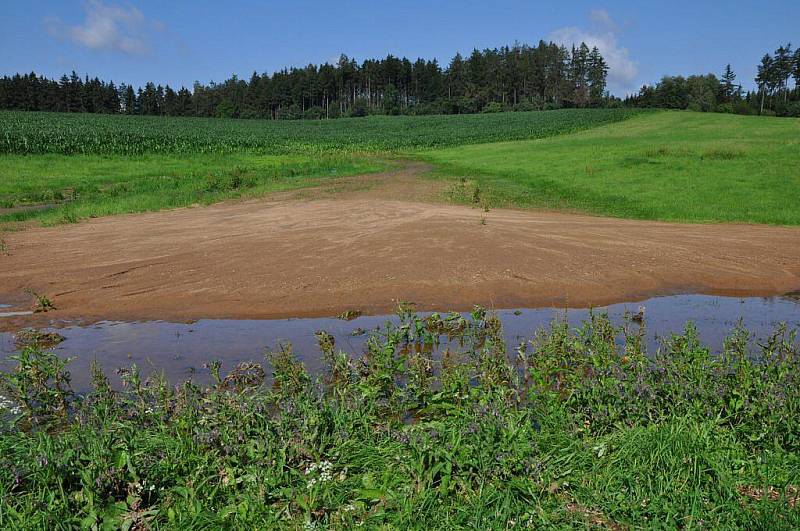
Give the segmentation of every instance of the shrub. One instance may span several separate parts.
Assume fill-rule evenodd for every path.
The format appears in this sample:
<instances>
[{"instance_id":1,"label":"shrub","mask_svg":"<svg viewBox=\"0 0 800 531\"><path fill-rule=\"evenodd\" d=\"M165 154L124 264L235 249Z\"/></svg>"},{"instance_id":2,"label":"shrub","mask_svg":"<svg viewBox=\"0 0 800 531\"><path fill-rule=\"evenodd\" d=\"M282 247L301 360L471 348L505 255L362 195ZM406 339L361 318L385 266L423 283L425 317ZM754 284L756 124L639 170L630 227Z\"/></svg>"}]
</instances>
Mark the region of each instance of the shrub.
<instances>
[{"instance_id":1,"label":"shrub","mask_svg":"<svg viewBox=\"0 0 800 531\"><path fill-rule=\"evenodd\" d=\"M484 113L497 113L503 111L503 105L499 102L490 102L485 105L482 111Z\"/></svg>"}]
</instances>

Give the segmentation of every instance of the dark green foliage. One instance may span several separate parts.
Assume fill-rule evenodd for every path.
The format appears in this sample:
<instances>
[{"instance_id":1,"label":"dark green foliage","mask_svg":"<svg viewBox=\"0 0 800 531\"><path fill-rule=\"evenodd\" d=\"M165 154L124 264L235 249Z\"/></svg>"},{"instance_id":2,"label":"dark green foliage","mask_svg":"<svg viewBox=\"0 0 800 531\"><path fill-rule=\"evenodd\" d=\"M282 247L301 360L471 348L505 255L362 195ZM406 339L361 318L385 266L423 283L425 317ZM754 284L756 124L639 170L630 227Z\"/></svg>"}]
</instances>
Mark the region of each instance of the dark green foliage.
<instances>
[{"instance_id":1,"label":"dark green foliage","mask_svg":"<svg viewBox=\"0 0 800 531\"><path fill-rule=\"evenodd\" d=\"M235 76L221 83L195 84L192 91L182 87L179 91L150 82L135 92L132 86L79 78L75 72L56 81L32 73L0 78L0 109L42 111L235 118L306 119L336 118L340 116L361 117L370 114L395 114L470 113L482 109L490 102L512 106L522 102L537 102L540 110L547 104L570 107L598 106L610 99L605 90L608 68L598 48L590 50L584 43L571 51L552 42L540 41L537 46L518 44L493 49L475 50L465 61L458 53L448 68L441 68L437 60L410 60L389 55L384 59L367 59L360 64L343 54L335 64L311 65L258 75L255 71L247 82Z\"/></svg>"},{"instance_id":2,"label":"dark green foliage","mask_svg":"<svg viewBox=\"0 0 800 531\"><path fill-rule=\"evenodd\" d=\"M800 51L793 52L791 44L779 46L774 55L764 54L757 68L757 74L754 80L757 86L757 91L743 92L742 85L735 83L736 76L730 64L727 65L720 79L712 74L703 76L695 75L685 78L681 76L665 76L653 86L646 85L641 88L638 94L626 98L625 103L629 106L676 109L685 109L708 112L734 112L738 114L762 114L774 116L800 117ZM789 80L794 77L794 89Z\"/></svg>"},{"instance_id":3,"label":"dark green foliage","mask_svg":"<svg viewBox=\"0 0 800 531\"><path fill-rule=\"evenodd\" d=\"M742 528L792 529L800 525L800 511L793 507L800 477L800 354L794 335L782 328L756 346L742 329L733 330L722 355L713 355L698 340L693 326L665 341L659 353L644 352L644 324L632 318L621 328L613 327L605 315L595 314L576 330L559 321L513 350L504 345L498 318L478 307L468 319L458 314L420 317L404 306L400 322L372 333L362 359L353 360L336 350L332 335L316 334L327 370L314 380L287 347L269 355L273 376L268 387L260 364L244 363L223 377L219 363L209 364L213 382L207 389L188 382L172 387L156 374L143 378L136 366L122 372L125 390L114 391L98 367L93 368L94 389L80 396L71 395L64 363L45 351L30 349L17 358L20 368L3 378L5 419L0 436L0 527L11 528L346 528L355 526L405 528L572 528L577 527Z\"/></svg>"}]
</instances>

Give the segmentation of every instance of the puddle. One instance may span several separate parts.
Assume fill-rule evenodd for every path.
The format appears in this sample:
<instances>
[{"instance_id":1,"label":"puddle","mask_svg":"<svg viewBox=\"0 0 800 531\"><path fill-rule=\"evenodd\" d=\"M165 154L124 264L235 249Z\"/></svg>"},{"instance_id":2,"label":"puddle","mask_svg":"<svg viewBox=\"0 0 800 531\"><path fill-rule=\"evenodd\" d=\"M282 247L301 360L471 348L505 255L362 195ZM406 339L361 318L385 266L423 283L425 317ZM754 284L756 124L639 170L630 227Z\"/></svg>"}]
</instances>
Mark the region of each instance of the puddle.
<instances>
[{"instance_id":1,"label":"puddle","mask_svg":"<svg viewBox=\"0 0 800 531\"><path fill-rule=\"evenodd\" d=\"M13 311L11 312L0 312L0 318L9 317L31 315L35 312L31 311ZM0 306L1 307L10 307L10 305L3 305L5 306Z\"/></svg>"},{"instance_id":2,"label":"puddle","mask_svg":"<svg viewBox=\"0 0 800 531\"><path fill-rule=\"evenodd\" d=\"M11 207L0 208L0 216L10 215L23 213L28 212L41 211L53 208L57 206L57 203L45 203L41 204L19 205Z\"/></svg>"},{"instance_id":3,"label":"puddle","mask_svg":"<svg viewBox=\"0 0 800 531\"><path fill-rule=\"evenodd\" d=\"M372 330L390 320L397 322L396 316L362 316L349 321L332 318L268 320L200 320L191 324L158 321L148 322L103 322L87 327L69 327L56 330L66 339L54 349L61 356L77 356L70 366L75 389L84 389L88 384L88 367L96 358L111 376L117 368L135 363L147 372L154 367L163 370L171 381L176 382L191 377L200 382L207 382L207 371L200 369L204 363L216 359L223 361L223 371L243 361L263 361L263 353L283 342L291 342L295 353L312 372L321 370L321 362L314 334L318 330L325 330L336 338L337 347L352 354L362 353L367 336L359 332ZM765 338L780 322L786 322L790 328L800 330L800 301L789 297L755 298L736 298L694 295L682 295L653 298L642 302L618 304L605 307L615 325L622 323L624 311L636 312L640 306L646 307L647 344L651 353L657 350L659 338L682 330L687 320L696 322L701 340L715 351L719 351L726 336L740 320L756 338ZM540 308L498 311L509 347L513 348L521 341L531 338L537 329L566 314L571 325L576 326L589 315L587 309ZM12 365L4 359L15 352L13 333L0 333L0 369L7 369Z\"/></svg>"},{"instance_id":4,"label":"puddle","mask_svg":"<svg viewBox=\"0 0 800 531\"><path fill-rule=\"evenodd\" d=\"M9 308L13 306L10 304L6 304L0 303L0 309L5 308Z\"/></svg>"}]
</instances>

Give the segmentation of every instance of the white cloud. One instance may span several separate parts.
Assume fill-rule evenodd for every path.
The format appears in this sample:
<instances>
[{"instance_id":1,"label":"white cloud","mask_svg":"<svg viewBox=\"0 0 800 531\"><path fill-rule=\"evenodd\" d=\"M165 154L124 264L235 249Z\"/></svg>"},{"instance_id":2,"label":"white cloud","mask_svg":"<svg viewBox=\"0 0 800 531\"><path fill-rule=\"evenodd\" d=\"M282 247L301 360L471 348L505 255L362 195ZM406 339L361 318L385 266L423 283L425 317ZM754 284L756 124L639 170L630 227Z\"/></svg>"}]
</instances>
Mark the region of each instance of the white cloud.
<instances>
[{"instance_id":1,"label":"white cloud","mask_svg":"<svg viewBox=\"0 0 800 531\"><path fill-rule=\"evenodd\" d=\"M638 72L638 66L630 57L628 49L619 45L617 37L621 31L606 10L594 9L589 14L589 29L584 29L574 26L557 29L550 34L550 39L554 42L568 46L585 42L589 48L597 46L609 66L608 82L610 91L626 93L635 92L637 88L636 83Z\"/></svg>"},{"instance_id":2,"label":"white cloud","mask_svg":"<svg viewBox=\"0 0 800 531\"><path fill-rule=\"evenodd\" d=\"M85 18L82 24L76 25L67 25L57 18L50 17L44 21L49 32L56 37L66 39L88 48L96 50L116 51L131 55L147 54L150 50L148 43L151 31L163 31L163 23L159 22L148 23L140 10L132 6L123 7L118 5L106 4L99 0L87 0L84 5Z\"/></svg>"},{"instance_id":3,"label":"white cloud","mask_svg":"<svg viewBox=\"0 0 800 531\"><path fill-rule=\"evenodd\" d=\"M618 27L612 19L607 11L602 9L594 9L590 11L588 18L591 24L595 30L615 33L619 31Z\"/></svg>"}]
</instances>

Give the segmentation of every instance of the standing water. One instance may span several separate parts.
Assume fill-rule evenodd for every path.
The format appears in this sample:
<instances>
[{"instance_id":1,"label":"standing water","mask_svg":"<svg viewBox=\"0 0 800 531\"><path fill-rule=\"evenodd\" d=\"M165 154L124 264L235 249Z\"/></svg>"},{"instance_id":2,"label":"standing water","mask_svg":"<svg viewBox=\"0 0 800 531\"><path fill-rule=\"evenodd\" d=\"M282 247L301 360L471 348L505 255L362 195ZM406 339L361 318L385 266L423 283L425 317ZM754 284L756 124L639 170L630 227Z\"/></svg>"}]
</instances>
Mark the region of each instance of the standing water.
<instances>
[{"instance_id":1,"label":"standing water","mask_svg":"<svg viewBox=\"0 0 800 531\"><path fill-rule=\"evenodd\" d=\"M102 322L89 326L74 326L48 330L62 335L66 339L54 348L60 356L76 358L70 366L75 388L82 389L88 385L89 365L96 359L110 375L117 368L135 363L146 372L152 369L163 370L169 380L175 382L191 377L200 382L208 381L208 373L201 367L208 361L221 360L225 371L244 361L263 361L263 353L284 343L291 343L295 354L311 372L319 371L322 363L313 332L324 330L335 337L337 347L353 355L362 354L368 332L398 318L392 315L360 317L350 321L328 318L269 320L201 320L191 323L177 323L160 321L138 322ZM641 307L645 309L645 322L649 352L655 353L663 337L682 332L687 321L696 323L701 341L717 352L722 348L723 340L740 321L756 339L767 337L780 323L785 322L790 329L800 330L800 300L794 296L762 298L735 298L698 295L661 296L637 303L624 303L593 309L597 312L607 311L614 325L621 325L626 312L637 313ZM549 325L553 320L566 317L571 326L577 326L589 316L589 309L538 308L540 309L498 310L509 349L531 338L539 328ZM14 365L5 359L16 351L14 334L0 332L0 369L8 370Z\"/></svg>"}]
</instances>

